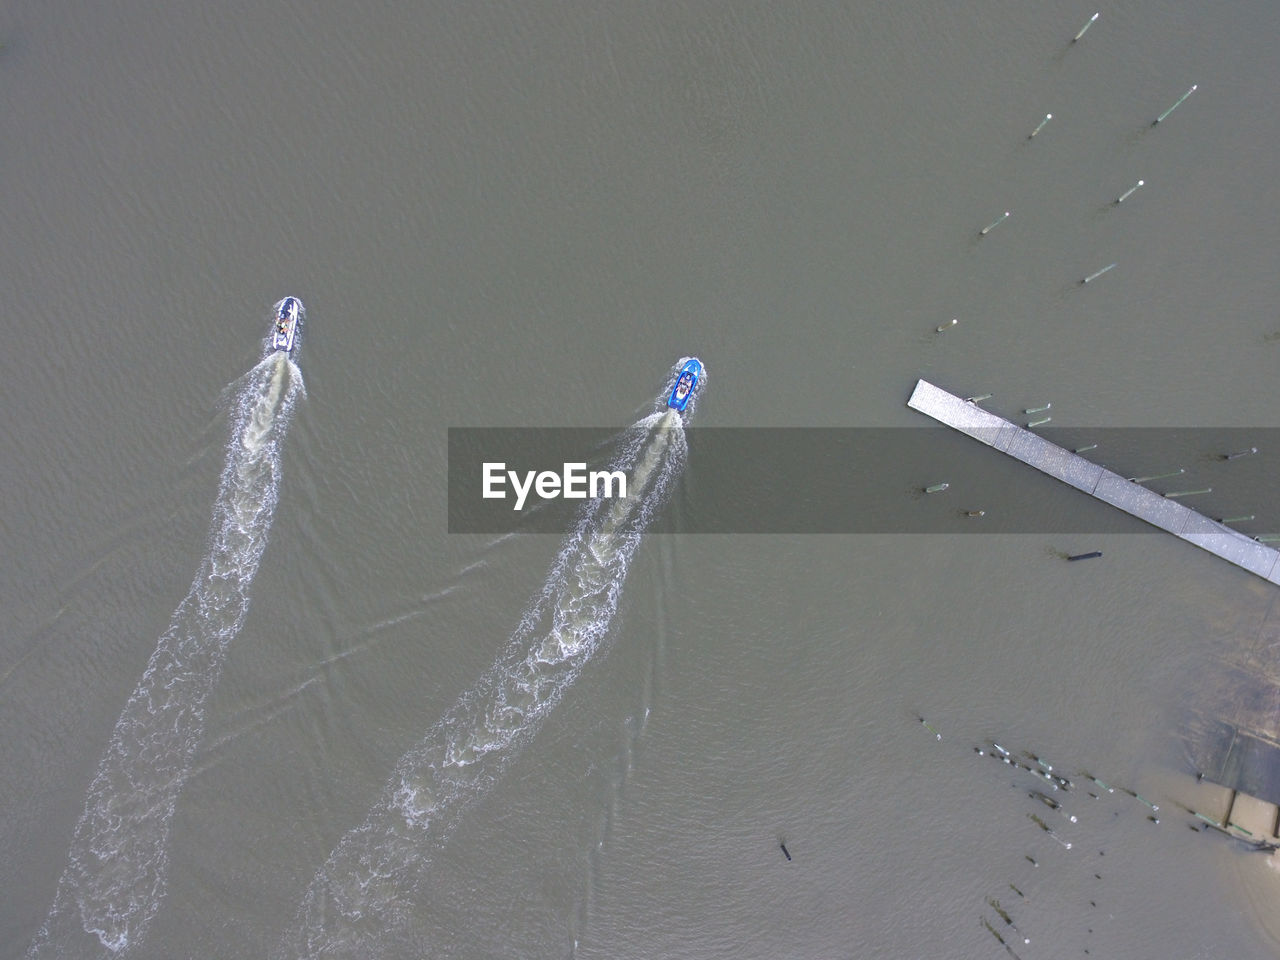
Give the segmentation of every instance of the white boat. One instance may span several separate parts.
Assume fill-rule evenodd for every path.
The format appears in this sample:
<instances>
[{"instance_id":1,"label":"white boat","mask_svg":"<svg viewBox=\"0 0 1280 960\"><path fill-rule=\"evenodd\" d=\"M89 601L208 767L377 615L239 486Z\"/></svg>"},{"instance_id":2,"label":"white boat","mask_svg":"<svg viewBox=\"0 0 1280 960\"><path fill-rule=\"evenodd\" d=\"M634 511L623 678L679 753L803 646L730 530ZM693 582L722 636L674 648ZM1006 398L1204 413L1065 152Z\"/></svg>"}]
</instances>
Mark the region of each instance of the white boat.
<instances>
[{"instance_id":1,"label":"white boat","mask_svg":"<svg viewBox=\"0 0 1280 960\"><path fill-rule=\"evenodd\" d=\"M290 296L283 299L279 305L273 329L272 348L278 351L290 352L293 348L295 342L302 305L298 298Z\"/></svg>"}]
</instances>

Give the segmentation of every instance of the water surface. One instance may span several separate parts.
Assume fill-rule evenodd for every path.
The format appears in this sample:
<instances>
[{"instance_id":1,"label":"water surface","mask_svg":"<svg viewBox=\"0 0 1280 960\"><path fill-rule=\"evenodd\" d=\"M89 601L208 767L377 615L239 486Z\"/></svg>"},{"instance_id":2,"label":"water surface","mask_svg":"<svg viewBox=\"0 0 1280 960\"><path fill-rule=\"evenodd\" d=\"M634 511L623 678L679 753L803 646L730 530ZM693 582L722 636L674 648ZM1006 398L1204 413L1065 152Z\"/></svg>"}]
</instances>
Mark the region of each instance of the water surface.
<instances>
[{"instance_id":1,"label":"water surface","mask_svg":"<svg viewBox=\"0 0 1280 960\"><path fill-rule=\"evenodd\" d=\"M920 375L1009 416L1048 401L1060 426L1274 427L1277 82L1275 5L1123 2L1069 43L1094 9L993 1L950 6L915 1L880 10L713 2L607 10L585 3L436 4L397 12L359 4L75 9L23 1L0 16L0 86L8 109L0 203L9 280L2 373L0 784L0 953L21 957L47 917L111 732L201 561L227 443L227 383L254 364L272 302L292 293L308 304L306 397L295 409L274 522L245 620L205 706L205 731L169 823L167 891L137 956L264 957L280 943L326 857L369 812L401 759L494 662L556 559L560 537L448 536L445 457L448 426L605 426L635 423L674 357L698 354L717 377L697 417L703 426L914 426L904 401ZM1066 852L1029 821L1026 792L971 749L988 737L1147 792L1180 772L1176 713L1217 650L1261 622L1273 588L1186 545L1155 536L692 536L670 533L639 542L610 629L609 656L594 658L434 860L415 921L421 956L973 956L999 947L979 921L1012 882L1029 895L1015 919L1034 939L1026 954L1273 957L1275 950L1248 920L1237 851L1182 826L1107 805ZM677 531L700 478L692 458L666 508ZM996 472L978 507L995 511L1017 474ZM1228 506L1280 527L1274 508L1258 502ZM1095 549L1104 560L1065 566L1057 554ZM1195 82L1199 89L1157 128L1150 123Z\"/></svg>"}]
</instances>

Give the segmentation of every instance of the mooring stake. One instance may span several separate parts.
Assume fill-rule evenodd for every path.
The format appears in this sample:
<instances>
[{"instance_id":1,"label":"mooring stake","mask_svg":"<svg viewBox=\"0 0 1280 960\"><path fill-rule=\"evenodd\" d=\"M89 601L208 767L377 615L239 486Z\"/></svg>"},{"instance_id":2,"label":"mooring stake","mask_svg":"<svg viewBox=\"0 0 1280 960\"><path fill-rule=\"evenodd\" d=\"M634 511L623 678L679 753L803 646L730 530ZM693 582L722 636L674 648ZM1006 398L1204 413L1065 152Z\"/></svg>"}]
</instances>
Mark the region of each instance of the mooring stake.
<instances>
[{"instance_id":1,"label":"mooring stake","mask_svg":"<svg viewBox=\"0 0 1280 960\"><path fill-rule=\"evenodd\" d=\"M1074 43L1079 41L1092 24L1098 19L1100 12L1096 12L1093 15L1073 38L1072 42Z\"/></svg>"}]
</instances>

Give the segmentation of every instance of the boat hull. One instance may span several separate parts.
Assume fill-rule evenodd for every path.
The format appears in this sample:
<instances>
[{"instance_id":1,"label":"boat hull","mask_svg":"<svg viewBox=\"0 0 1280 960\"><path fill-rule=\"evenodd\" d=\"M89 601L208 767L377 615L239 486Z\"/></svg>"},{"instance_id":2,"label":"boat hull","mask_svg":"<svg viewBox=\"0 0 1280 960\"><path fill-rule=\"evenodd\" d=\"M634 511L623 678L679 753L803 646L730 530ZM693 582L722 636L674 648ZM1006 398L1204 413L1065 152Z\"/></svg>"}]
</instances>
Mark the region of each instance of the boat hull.
<instances>
[{"instance_id":1,"label":"boat hull","mask_svg":"<svg viewBox=\"0 0 1280 960\"><path fill-rule=\"evenodd\" d=\"M695 359L690 359L683 366L668 400L668 408L683 412L696 391L699 380L702 374L702 367L699 361Z\"/></svg>"},{"instance_id":2,"label":"boat hull","mask_svg":"<svg viewBox=\"0 0 1280 960\"><path fill-rule=\"evenodd\" d=\"M272 349L278 351L291 352L295 344L301 308L301 303L296 297L286 297L280 304L277 310L276 317L272 332Z\"/></svg>"}]
</instances>

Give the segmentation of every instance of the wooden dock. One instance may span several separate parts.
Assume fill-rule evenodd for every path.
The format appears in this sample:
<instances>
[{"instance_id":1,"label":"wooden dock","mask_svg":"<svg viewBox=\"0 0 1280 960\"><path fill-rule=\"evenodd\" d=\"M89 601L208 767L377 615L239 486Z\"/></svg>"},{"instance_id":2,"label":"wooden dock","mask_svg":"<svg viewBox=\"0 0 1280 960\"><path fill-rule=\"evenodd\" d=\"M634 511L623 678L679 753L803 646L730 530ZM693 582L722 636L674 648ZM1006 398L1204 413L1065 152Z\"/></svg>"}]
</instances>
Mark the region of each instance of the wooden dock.
<instances>
[{"instance_id":1,"label":"wooden dock","mask_svg":"<svg viewBox=\"0 0 1280 960\"><path fill-rule=\"evenodd\" d=\"M987 411L924 380L919 380L908 402L908 406L1131 515L1207 551L1274 584L1280 584L1280 552L1061 447L1024 428Z\"/></svg>"}]
</instances>

